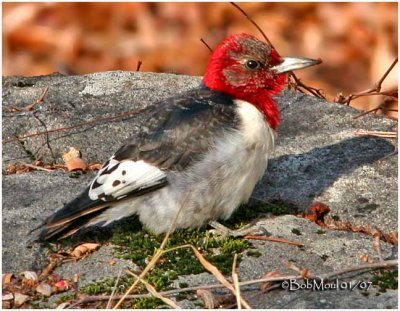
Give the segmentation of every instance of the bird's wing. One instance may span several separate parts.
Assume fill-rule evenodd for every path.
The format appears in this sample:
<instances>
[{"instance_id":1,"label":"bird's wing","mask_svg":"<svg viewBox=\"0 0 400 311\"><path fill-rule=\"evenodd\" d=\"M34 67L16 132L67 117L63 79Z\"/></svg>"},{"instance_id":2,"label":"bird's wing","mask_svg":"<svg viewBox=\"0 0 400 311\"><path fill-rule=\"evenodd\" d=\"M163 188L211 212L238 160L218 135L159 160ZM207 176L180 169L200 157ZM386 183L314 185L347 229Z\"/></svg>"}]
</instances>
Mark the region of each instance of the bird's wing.
<instances>
[{"instance_id":1,"label":"bird's wing","mask_svg":"<svg viewBox=\"0 0 400 311\"><path fill-rule=\"evenodd\" d=\"M51 229L55 236L66 230L60 226L68 228L68 230L75 229L74 223L78 223L81 228L83 220L85 224L92 218L111 206L117 201L124 200L129 197L141 195L162 187L168 183L167 178L168 171L179 171L184 169L200 159L205 152L212 146L215 138L221 135L228 129L237 128L239 121L235 112L233 100L224 94L212 91L206 88L194 90L179 97L173 97L157 104L148 109L148 115L141 124L141 131L123 144L121 148L105 163L89 186L81 195L58 211L45 221L44 228ZM47 239L48 234L43 230L42 238Z\"/></svg>"}]
</instances>

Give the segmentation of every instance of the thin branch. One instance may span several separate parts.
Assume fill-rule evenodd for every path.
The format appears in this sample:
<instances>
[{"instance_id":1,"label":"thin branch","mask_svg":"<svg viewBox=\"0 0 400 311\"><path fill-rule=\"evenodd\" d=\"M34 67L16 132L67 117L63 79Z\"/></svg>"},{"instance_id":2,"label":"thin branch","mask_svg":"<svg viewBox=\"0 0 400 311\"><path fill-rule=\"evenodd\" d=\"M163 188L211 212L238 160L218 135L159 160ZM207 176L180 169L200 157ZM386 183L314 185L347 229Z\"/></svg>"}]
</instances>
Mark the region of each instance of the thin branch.
<instances>
[{"instance_id":1,"label":"thin branch","mask_svg":"<svg viewBox=\"0 0 400 311\"><path fill-rule=\"evenodd\" d=\"M239 281L238 275L236 271L237 257L237 253L235 253L232 267L232 278L234 286L236 299L237 303L237 309L241 310L242 309L241 304L241 297Z\"/></svg>"},{"instance_id":2,"label":"thin branch","mask_svg":"<svg viewBox=\"0 0 400 311\"><path fill-rule=\"evenodd\" d=\"M25 166L26 167L38 170L40 170L48 172L52 172L55 170L51 169L50 169L43 167L31 164L26 163L22 161L20 161L18 160L17 162Z\"/></svg>"},{"instance_id":3,"label":"thin branch","mask_svg":"<svg viewBox=\"0 0 400 311\"><path fill-rule=\"evenodd\" d=\"M300 246L304 246L304 244L300 242L292 241L280 238L271 237L267 236L245 235L247 236L243 237L246 239L261 240L269 241L274 242L285 243L291 245Z\"/></svg>"},{"instance_id":4,"label":"thin branch","mask_svg":"<svg viewBox=\"0 0 400 311\"><path fill-rule=\"evenodd\" d=\"M386 92L381 92L382 85L384 81L388 75L397 63L398 61L398 57L395 58L395 59L383 75L372 87L360 92L354 94L350 94L350 95L346 97L340 96L340 98L336 101L339 103L347 105L350 105L350 102L355 99L363 96L378 95L387 95Z\"/></svg>"},{"instance_id":5,"label":"thin branch","mask_svg":"<svg viewBox=\"0 0 400 311\"><path fill-rule=\"evenodd\" d=\"M207 44L203 38L200 38L200 41L207 47L210 52L212 52L213 51L209 45Z\"/></svg>"},{"instance_id":6,"label":"thin branch","mask_svg":"<svg viewBox=\"0 0 400 311\"><path fill-rule=\"evenodd\" d=\"M364 270L370 270L393 267L398 265L398 260L394 259L381 262L358 265L324 274L313 276L314 279L330 280L335 277L352 272L356 272ZM239 286L247 286L262 283L268 282L285 281L291 279L303 279L303 276L299 275L289 275L285 276L275 277L270 277L251 280L239 282ZM161 294L165 296L168 295L173 295L184 292L192 291L196 291L200 289L211 289L222 288L226 286L222 284L210 284L208 285L204 285L177 289L159 292ZM86 303L97 301L102 301L110 299L110 295L106 296L100 295L102 296L86 296L81 299L72 305L68 306L68 308L73 308L81 304ZM128 299L133 299L149 297L152 296L149 294L136 294L124 297ZM120 299L122 295L112 297L113 300Z\"/></svg>"},{"instance_id":7,"label":"thin branch","mask_svg":"<svg viewBox=\"0 0 400 311\"><path fill-rule=\"evenodd\" d=\"M112 121L116 119L123 118L130 115L139 113L142 111L139 109L134 109L129 111L120 114L108 117L100 118L76 124L68 127L64 127L55 129L51 129L43 132L36 132L38 133L24 135L3 141L2 143L5 144L15 141L25 140L25 139L42 135L46 135L50 133L52 133L74 129L85 126L96 124L102 121Z\"/></svg>"},{"instance_id":8,"label":"thin branch","mask_svg":"<svg viewBox=\"0 0 400 311\"><path fill-rule=\"evenodd\" d=\"M110 296L110 300L109 298L106 308L107 309L111 308L112 298L115 294L117 287L118 284L121 276L122 270L122 268L119 272L113 288Z\"/></svg>"},{"instance_id":9,"label":"thin branch","mask_svg":"<svg viewBox=\"0 0 400 311\"><path fill-rule=\"evenodd\" d=\"M11 106L11 109L8 109L10 113L11 112L25 112L32 111L35 106L43 102L46 95L48 91L49 87L47 86L42 93L38 99L34 101L30 104L22 108Z\"/></svg>"},{"instance_id":10,"label":"thin branch","mask_svg":"<svg viewBox=\"0 0 400 311\"><path fill-rule=\"evenodd\" d=\"M397 138L397 132L395 131L391 132L379 131L373 131L361 130L357 130L354 134L357 136L372 136L386 138L393 139Z\"/></svg>"},{"instance_id":11,"label":"thin branch","mask_svg":"<svg viewBox=\"0 0 400 311\"><path fill-rule=\"evenodd\" d=\"M189 191L185 196L182 203L165 236L160 246L157 250L153 258L141 273L138 278L123 295L113 309L117 309L127 297L144 277L155 265L163 253L163 250L171 233L175 230L176 223L179 216L184 207L186 207L187 204L191 193Z\"/></svg>"},{"instance_id":12,"label":"thin branch","mask_svg":"<svg viewBox=\"0 0 400 311\"><path fill-rule=\"evenodd\" d=\"M305 93L299 88L302 88L310 93L316 97L323 99L326 99L325 95L323 94L321 90L305 85L293 72L289 72L289 79L291 76L294 80L294 81L293 85L295 89L303 93ZM290 80L289 83L290 85Z\"/></svg>"},{"instance_id":13,"label":"thin branch","mask_svg":"<svg viewBox=\"0 0 400 311\"><path fill-rule=\"evenodd\" d=\"M141 64L142 66L142 61L139 60L137 66L136 71L139 72L140 70Z\"/></svg>"},{"instance_id":14,"label":"thin branch","mask_svg":"<svg viewBox=\"0 0 400 311\"><path fill-rule=\"evenodd\" d=\"M181 309L175 302L170 299L165 297L158 292L156 290L153 286L146 281L142 279L139 278L139 276L128 270L124 270L128 273L133 276L142 283L144 284L149 293L153 295L155 297L161 300L168 305L174 308L175 309Z\"/></svg>"},{"instance_id":15,"label":"thin branch","mask_svg":"<svg viewBox=\"0 0 400 311\"><path fill-rule=\"evenodd\" d=\"M262 35L263 37L270 46L274 49L275 49L268 37L266 35L263 31L253 19L241 8L234 2L229 2L237 9L253 24Z\"/></svg>"}]
</instances>

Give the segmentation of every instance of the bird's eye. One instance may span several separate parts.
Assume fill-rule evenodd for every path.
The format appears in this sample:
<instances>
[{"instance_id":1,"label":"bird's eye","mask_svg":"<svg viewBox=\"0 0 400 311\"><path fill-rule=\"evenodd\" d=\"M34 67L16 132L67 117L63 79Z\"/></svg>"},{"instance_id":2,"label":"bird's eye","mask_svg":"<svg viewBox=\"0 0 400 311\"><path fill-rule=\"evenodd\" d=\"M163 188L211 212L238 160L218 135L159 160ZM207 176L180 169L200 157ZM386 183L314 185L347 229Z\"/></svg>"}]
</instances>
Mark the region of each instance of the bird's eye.
<instances>
[{"instance_id":1,"label":"bird's eye","mask_svg":"<svg viewBox=\"0 0 400 311\"><path fill-rule=\"evenodd\" d=\"M261 67L261 63L259 61L251 60L247 60L245 63L245 67L250 70L256 70L260 68Z\"/></svg>"}]
</instances>

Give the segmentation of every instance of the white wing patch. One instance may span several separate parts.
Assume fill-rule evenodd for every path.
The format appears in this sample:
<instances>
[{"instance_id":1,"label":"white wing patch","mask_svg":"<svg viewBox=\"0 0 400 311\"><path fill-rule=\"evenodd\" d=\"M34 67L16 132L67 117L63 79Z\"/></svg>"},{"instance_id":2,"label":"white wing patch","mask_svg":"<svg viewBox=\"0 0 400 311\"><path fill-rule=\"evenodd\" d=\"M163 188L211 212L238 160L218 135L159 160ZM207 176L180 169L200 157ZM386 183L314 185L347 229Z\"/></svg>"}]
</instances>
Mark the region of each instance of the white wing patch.
<instances>
[{"instance_id":1,"label":"white wing patch","mask_svg":"<svg viewBox=\"0 0 400 311\"><path fill-rule=\"evenodd\" d=\"M101 199L105 201L111 196L112 199L120 199L133 191L147 188L159 184L165 179L166 175L165 173L156 167L141 160L137 161L128 160L118 161L112 157L105 166L104 165L90 185L89 194L90 199L94 200Z\"/></svg>"}]
</instances>

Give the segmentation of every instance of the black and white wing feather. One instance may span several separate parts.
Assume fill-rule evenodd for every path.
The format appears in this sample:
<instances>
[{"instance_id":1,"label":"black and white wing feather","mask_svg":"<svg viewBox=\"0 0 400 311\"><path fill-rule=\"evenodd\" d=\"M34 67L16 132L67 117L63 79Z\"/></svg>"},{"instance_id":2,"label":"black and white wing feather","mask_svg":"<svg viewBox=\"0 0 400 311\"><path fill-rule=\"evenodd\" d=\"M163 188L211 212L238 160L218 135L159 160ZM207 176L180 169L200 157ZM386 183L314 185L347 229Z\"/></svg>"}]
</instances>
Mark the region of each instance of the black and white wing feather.
<instances>
[{"instance_id":1,"label":"black and white wing feather","mask_svg":"<svg viewBox=\"0 0 400 311\"><path fill-rule=\"evenodd\" d=\"M142 118L139 125L141 131L125 142L119 150L105 163L89 186L81 195L45 220L38 240L44 240L54 237L63 237L74 233L106 209L111 208L121 201L156 190L168 185L168 171L182 171L203 157L206 152L211 148L216 137L222 136L227 129L237 128L239 121L232 99L228 96L203 87L188 92L179 97L170 98L146 109L146 117Z\"/></svg>"}]
</instances>

